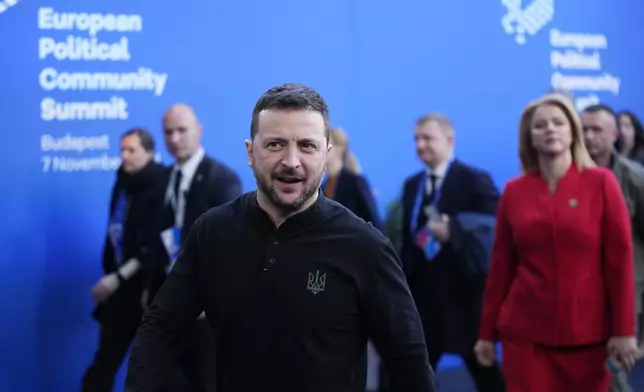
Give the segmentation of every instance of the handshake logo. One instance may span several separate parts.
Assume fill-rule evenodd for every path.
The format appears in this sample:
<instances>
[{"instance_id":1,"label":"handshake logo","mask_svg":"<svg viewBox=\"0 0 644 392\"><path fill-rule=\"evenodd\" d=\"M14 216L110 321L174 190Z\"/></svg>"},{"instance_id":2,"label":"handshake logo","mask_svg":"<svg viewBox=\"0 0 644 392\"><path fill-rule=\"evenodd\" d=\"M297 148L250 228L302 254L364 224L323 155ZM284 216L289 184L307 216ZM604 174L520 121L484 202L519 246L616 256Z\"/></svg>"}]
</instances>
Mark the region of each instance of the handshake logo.
<instances>
[{"instance_id":1,"label":"handshake logo","mask_svg":"<svg viewBox=\"0 0 644 392\"><path fill-rule=\"evenodd\" d=\"M18 4L21 0L0 0L0 14L2 14L8 10L12 7Z\"/></svg>"},{"instance_id":2,"label":"handshake logo","mask_svg":"<svg viewBox=\"0 0 644 392\"><path fill-rule=\"evenodd\" d=\"M514 35L517 43L521 45L525 44L527 35L533 36L547 25L554 18L554 0L533 0L527 7L522 7L522 0L501 0L502 5L507 8L507 13L502 19L502 24L506 34Z\"/></svg>"}]
</instances>

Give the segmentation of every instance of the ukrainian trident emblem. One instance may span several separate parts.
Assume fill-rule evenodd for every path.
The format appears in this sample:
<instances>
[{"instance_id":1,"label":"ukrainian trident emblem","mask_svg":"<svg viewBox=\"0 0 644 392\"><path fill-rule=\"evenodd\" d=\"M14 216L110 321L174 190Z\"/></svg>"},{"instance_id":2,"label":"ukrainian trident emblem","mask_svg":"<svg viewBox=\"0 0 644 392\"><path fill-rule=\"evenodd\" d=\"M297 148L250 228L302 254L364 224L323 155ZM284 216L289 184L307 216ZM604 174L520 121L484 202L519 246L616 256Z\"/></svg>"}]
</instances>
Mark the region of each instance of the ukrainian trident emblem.
<instances>
[{"instance_id":1,"label":"ukrainian trident emblem","mask_svg":"<svg viewBox=\"0 0 644 392\"><path fill-rule=\"evenodd\" d=\"M319 270L314 273L310 271L308 275L308 280L307 289L315 295L320 292L324 291L325 287L326 277L326 273L320 274Z\"/></svg>"}]
</instances>

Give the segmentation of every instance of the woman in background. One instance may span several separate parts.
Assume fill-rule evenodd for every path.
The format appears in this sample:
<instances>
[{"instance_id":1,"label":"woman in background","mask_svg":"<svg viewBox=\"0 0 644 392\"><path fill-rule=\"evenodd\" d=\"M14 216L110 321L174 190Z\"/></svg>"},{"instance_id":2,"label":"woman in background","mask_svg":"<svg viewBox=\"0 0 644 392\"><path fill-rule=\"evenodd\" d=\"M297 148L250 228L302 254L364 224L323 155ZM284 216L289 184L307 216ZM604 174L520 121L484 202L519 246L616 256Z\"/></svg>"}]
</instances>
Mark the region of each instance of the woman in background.
<instances>
[{"instance_id":1,"label":"woman in background","mask_svg":"<svg viewBox=\"0 0 644 392\"><path fill-rule=\"evenodd\" d=\"M644 130L641 122L635 114L627 111L624 111L618 114L619 135L618 144L618 151L625 156L641 164L644 164Z\"/></svg>"},{"instance_id":2,"label":"woman in background","mask_svg":"<svg viewBox=\"0 0 644 392\"><path fill-rule=\"evenodd\" d=\"M373 194L367 180L360 173L359 163L354 155L349 152L348 138L345 132L337 128L330 131L330 139L332 147L328 157L327 178L322 187L326 196L333 199L350 210L356 215L380 230L382 226Z\"/></svg>"},{"instance_id":3,"label":"woman in background","mask_svg":"<svg viewBox=\"0 0 644 392\"><path fill-rule=\"evenodd\" d=\"M500 200L491 267L487 279L479 337L475 350L481 364L490 366L495 358L495 341L500 340L502 344L504 374L509 392L567 392L571 391L604 392L608 390L611 375L604 368L609 355L628 370L634 365L638 352L635 336L633 254L629 214L616 179L608 169L596 168L583 143L580 120L570 102L559 94L545 96L527 107L520 121L519 152L524 174L508 183Z\"/></svg>"}]
</instances>

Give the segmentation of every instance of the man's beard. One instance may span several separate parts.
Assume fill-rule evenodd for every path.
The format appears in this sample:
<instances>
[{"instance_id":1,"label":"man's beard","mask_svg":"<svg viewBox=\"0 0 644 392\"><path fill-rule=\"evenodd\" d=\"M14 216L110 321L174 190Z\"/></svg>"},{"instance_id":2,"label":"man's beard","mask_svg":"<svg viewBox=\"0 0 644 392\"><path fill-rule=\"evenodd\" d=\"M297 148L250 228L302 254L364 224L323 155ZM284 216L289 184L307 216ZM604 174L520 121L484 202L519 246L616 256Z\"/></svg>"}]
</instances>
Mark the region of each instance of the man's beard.
<instances>
[{"instance_id":1,"label":"man's beard","mask_svg":"<svg viewBox=\"0 0 644 392\"><path fill-rule=\"evenodd\" d=\"M312 183L310 187L303 190L297 199L290 203L285 203L280 200L278 196L275 188L270 182L272 178L267 181L258 173L253 166L253 172L259 189L268 199L271 203L281 211L282 215L286 216L296 212L308 201L315 196L317 191L319 190L323 179L323 175L320 175L318 179ZM283 174L288 175L288 173L284 173Z\"/></svg>"}]
</instances>

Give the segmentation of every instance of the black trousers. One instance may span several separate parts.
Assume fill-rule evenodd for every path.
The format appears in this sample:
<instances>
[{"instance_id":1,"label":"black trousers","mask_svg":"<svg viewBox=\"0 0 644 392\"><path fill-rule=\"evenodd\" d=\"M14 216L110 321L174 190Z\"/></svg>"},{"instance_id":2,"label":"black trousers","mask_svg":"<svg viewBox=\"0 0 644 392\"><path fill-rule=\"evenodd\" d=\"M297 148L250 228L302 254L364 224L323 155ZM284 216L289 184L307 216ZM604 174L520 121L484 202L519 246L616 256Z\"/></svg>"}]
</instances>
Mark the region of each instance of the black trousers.
<instances>
[{"instance_id":1,"label":"black trousers","mask_svg":"<svg viewBox=\"0 0 644 392\"><path fill-rule=\"evenodd\" d=\"M506 390L505 383L499 364L497 363L490 367L484 367L480 365L476 359L474 354L461 356L476 386L478 392L505 392ZM435 369L439 362L442 355L440 352L435 351L429 355L431 366Z\"/></svg>"},{"instance_id":2,"label":"black trousers","mask_svg":"<svg viewBox=\"0 0 644 392\"><path fill-rule=\"evenodd\" d=\"M443 354L447 352L459 353L473 380L478 392L506 392L505 382L501 368L498 363L488 367L480 366L473 351L475 342L470 339L464 340L466 333L459 340L458 336L450 336L448 329L450 325L444 322L445 313L434 311L420 313L423 320L424 331L429 361L433 369L437 367ZM478 322L472 324L476 326Z\"/></svg>"},{"instance_id":3,"label":"black trousers","mask_svg":"<svg viewBox=\"0 0 644 392\"><path fill-rule=\"evenodd\" d=\"M140 317L133 316L131 319L123 319L116 322L111 321L102 323L100 328L98 348L91 364L86 371L82 379L81 392L111 392L114 384L115 377L127 353L136 333Z\"/></svg>"},{"instance_id":4,"label":"black trousers","mask_svg":"<svg viewBox=\"0 0 644 392\"><path fill-rule=\"evenodd\" d=\"M93 314L100 327L98 347L96 351L92 362L83 376L81 383L81 392L112 392L116 375L134 339L143 314L143 309L140 304L142 292L142 285L136 281L129 281L119 288L106 303L97 307ZM178 371L170 374L164 388L164 392L190 392L190 388L187 384L183 372Z\"/></svg>"},{"instance_id":5,"label":"black trousers","mask_svg":"<svg viewBox=\"0 0 644 392\"><path fill-rule=\"evenodd\" d=\"M208 323L206 319L198 319L188 334L186 345L181 361L181 367L192 392L216 392L216 362L215 339Z\"/></svg>"}]
</instances>

